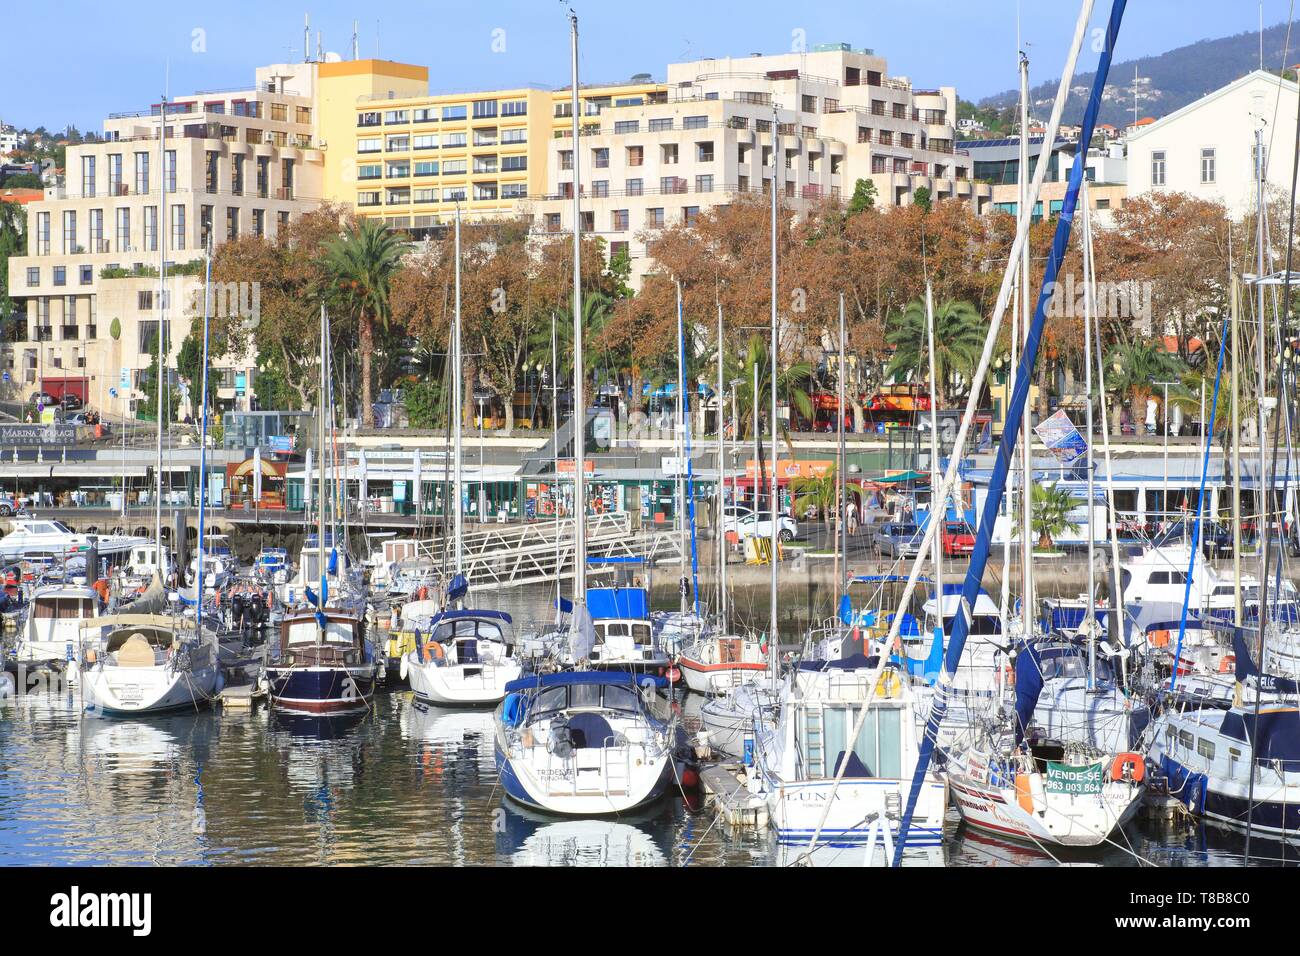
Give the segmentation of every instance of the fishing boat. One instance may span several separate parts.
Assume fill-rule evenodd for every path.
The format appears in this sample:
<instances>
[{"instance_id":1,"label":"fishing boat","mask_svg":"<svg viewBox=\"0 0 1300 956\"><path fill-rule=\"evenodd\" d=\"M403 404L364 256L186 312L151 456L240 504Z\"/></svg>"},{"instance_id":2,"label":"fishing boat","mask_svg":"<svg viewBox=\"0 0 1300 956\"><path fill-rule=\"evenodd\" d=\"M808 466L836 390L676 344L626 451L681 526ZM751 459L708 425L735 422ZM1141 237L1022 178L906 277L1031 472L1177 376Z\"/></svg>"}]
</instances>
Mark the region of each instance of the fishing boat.
<instances>
[{"instance_id":1,"label":"fishing boat","mask_svg":"<svg viewBox=\"0 0 1300 956\"><path fill-rule=\"evenodd\" d=\"M753 635L745 636L703 636L689 643L680 653L677 660L685 685L693 692L710 696L727 692L767 671L765 644Z\"/></svg>"},{"instance_id":2,"label":"fishing boat","mask_svg":"<svg viewBox=\"0 0 1300 956\"><path fill-rule=\"evenodd\" d=\"M508 695L496 712L494 753L505 794L523 805L566 816L595 816L625 813L664 796L675 779L675 723L654 716L633 675L626 672L572 671L524 677L507 686Z\"/></svg>"},{"instance_id":3,"label":"fishing boat","mask_svg":"<svg viewBox=\"0 0 1300 956\"><path fill-rule=\"evenodd\" d=\"M85 709L109 716L133 716L198 706L211 700L221 689L222 679L219 665L216 634L190 619L168 615L125 613L93 618L82 626L81 637L80 681Z\"/></svg>"},{"instance_id":4,"label":"fishing boat","mask_svg":"<svg viewBox=\"0 0 1300 956\"><path fill-rule=\"evenodd\" d=\"M768 804L769 819L781 842L858 843L885 837L897 838L901 807L906 800L919 750L914 695L902 669L890 664L878 675L875 660L860 658L804 665L783 683L777 720L770 724L755 720L755 771ZM940 844L946 807L946 785L933 770L924 779L907 843L916 846Z\"/></svg>"},{"instance_id":5,"label":"fishing boat","mask_svg":"<svg viewBox=\"0 0 1300 956\"><path fill-rule=\"evenodd\" d=\"M28 602L28 614L22 626L14 652L14 658L18 663L30 665L68 663L75 662L80 644L82 627L88 621L92 621L100 616L100 595L89 586L57 584L37 587Z\"/></svg>"},{"instance_id":6,"label":"fishing boat","mask_svg":"<svg viewBox=\"0 0 1300 956\"><path fill-rule=\"evenodd\" d=\"M297 714L338 714L367 710L376 686L378 663L366 634L364 611L365 603L359 575L345 545L333 544L326 532L327 490L328 486L323 456L318 472L317 505L317 532L304 548L297 581L305 601L284 613L274 660L269 655L261 678L276 709ZM326 419L328 414L329 336L326 311L322 304L318 420L318 447L326 448ZM286 585L293 594L294 585Z\"/></svg>"},{"instance_id":7,"label":"fishing boat","mask_svg":"<svg viewBox=\"0 0 1300 956\"><path fill-rule=\"evenodd\" d=\"M672 660L656 641L648 614L648 593L644 587L588 587L586 604L595 639L584 658L593 670L618 670L641 674L662 674L669 666ZM574 664L585 656L580 653L575 655L570 651Z\"/></svg>"}]
</instances>

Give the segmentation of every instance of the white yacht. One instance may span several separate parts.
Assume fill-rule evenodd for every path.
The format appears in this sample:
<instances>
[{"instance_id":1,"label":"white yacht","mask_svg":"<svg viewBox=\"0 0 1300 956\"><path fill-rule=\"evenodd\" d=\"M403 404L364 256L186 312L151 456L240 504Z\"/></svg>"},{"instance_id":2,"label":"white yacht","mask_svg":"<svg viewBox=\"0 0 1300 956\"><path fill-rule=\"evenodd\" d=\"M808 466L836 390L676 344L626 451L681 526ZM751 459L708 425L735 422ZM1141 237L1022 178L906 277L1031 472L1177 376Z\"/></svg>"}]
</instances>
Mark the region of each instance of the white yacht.
<instances>
[{"instance_id":1,"label":"white yacht","mask_svg":"<svg viewBox=\"0 0 1300 956\"><path fill-rule=\"evenodd\" d=\"M71 585L50 585L36 588L29 601L29 609L15 649L15 658L20 663L30 664L72 662L77 660L82 627L100 616L100 596L91 587Z\"/></svg>"},{"instance_id":2,"label":"white yacht","mask_svg":"<svg viewBox=\"0 0 1300 956\"><path fill-rule=\"evenodd\" d=\"M215 634L197 626L194 620L158 614L127 614L99 617L82 629L81 682L85 708L111 717L153 713L205 703L221 690L221 678Z\"/></svg>"},{"instance_id":3,"label":"white yacht","mask_svg":"<svg viewBox=\"0 0 1300 956\"><path fill-rule=\"evenodd\" d=\"M439 705L452 706L497 704L506 696L506 685L522 676L522 666L514 654L510 615L492 610L459 609L444 611L424 620L412 622L417 633L415 648L401 658L400 676L408 681L417 698Z\"/></svg>"},{"instance_id":4,"label":"white yacht","mask_svg":"<svg viewBox=\"0 0 1300 956\"><path fill-rule=\"evenodd\" d=\"M13 530L0 540L0 561L14 561L29 557L50 556L58 559L84 553L93 546L101 557L122 555L139 545L147 543L147 539L132 536L87 534L75 532L60 521L32 516L12 517Z\"/></svg>"}]
</instances>

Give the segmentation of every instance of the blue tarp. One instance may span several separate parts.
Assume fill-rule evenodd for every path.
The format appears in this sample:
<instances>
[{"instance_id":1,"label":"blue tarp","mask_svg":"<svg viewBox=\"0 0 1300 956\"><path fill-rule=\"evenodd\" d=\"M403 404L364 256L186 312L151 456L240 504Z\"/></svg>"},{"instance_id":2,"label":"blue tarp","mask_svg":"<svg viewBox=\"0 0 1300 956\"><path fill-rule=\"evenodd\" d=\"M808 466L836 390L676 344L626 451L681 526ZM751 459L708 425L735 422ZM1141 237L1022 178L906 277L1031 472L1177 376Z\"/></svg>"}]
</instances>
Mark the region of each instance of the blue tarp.
<instances>
[{"instance_id":1,"label":"blue tarp","mask_svg":"<svg viewBox=\"0 0 1300 956\"><path fill-rule=\"evenodd\" d=\"M588 565L641 565L645 564L645 558L642 556L596 556L587 558Z\"/></svg>"},{"instance_id":2,"label":"blue tarp","mask_svg":"<svg viewBox=\"0 0 1300 956\"><path fill-rule=\"evenodd\" d=\"M586 593L588 610L593 619L648 619L648 599L646 589L641 587L614 587L612 588L588 588Z\"/></svg>"},{"instance_id":3,"label":"blue tarp","mask_svg":"<svg viewBox=\"0 0 1300 956\"><path fill-rule=\"evenodd\" d=\"M507 693L527 690L576 685L611 685L629 687L638 687L648 682L652 683L657 687L667 687L667 681L663 677L648 675L640 675L619 671L565 671L546 675L532 675L509 682L505 688Z\"/></svg>"},{"instance_id":4,"label":"blue tarp","mask_svg":"<svg viewBox=\"0 0 1300 956\"><path fill-rule=\"evenodd\" d=\"M436 626L440 622L449 620L472 619L482 619L499 620L512 624L512 618L507 612L487 609L455 609L441 612L433 616L430 620L430 627Z\"/></svg>"},{"instance_id":5,"label":"blue tarp","mask_svg":"<svg viewBox=\"0 0 1300 956\"><path fill-rule=\"evenodd\" d=\"M1277 760L1300 765L1300 710L1293 708L1260 710L1257 725L1254 713L1234 708L1226 712L1220 729L1224 735L1247 743L1254 742L1254 759L1261 763Z\"/></svg>"},{"instance_id":6,"label":"blue tarp","mask_svg":"<svg viewBox=\"0 0 1300 956\"><path fill-rule=\"evenodd\" d=\"M468 591L468 582L464 574L458 573L454 575L449 584L447 594L447 599L449 602L458 600L466 595Z\"/></svg>"},{"instance_id":7,"label":"blue tarp","mask_svg":"<svg viewBox=\"0 0 1300 956\"><path fill-rule=\"evenodd\" d=\"M1300 690L1300 682L1293 678L1288 678L1267 674L1262 674L1253 659L1245 641L1245 635L1242 628L1232 627L1232 639L1235 662L1235 676L1237 681L1244 682L1251 677L1255 678L1258 686L1262 691L1293 694ZM1300 737L1297 738L1297 747L1300 747Z\"/></svg>"}]
</instances>

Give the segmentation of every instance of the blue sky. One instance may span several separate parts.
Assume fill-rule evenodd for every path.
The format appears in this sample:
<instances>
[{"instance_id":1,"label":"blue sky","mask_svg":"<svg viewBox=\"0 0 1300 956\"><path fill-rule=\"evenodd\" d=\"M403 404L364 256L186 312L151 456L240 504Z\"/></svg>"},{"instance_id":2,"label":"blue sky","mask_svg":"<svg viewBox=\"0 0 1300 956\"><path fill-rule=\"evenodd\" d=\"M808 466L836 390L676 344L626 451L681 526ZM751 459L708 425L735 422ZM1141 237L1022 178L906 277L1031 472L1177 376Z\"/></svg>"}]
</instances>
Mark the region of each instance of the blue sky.
<instances>
[{"instance_id":1,"label":"blue sky","mask_svg":"<svg viewBox=\"0 0 1300 956\"><path fill-rule=\"evenodd\" d=\"M303 13L311 14L313 51L318 28L326 50L349 56L353 19L359 20L361 54L428 65L434 92L525 85L562 86L569 76L565 7L556 0L424 0L307 0L302 4L224 0L220 4L133 0L127 5L49 0L7 20L17 34L6 41L4 79L0 88L0 118L20 126L99 128L108 112L140 109L158 98L169 68L173 93L244 86L256 65L301 59ZM582 81L617 81L643 71L662 79L666 63L682 59L790 50L795 30L802 30L808 45L839 41L871 48L888 59L890 74L905 75L921 86L956 85L962 96L976 99L1014 86L1017 8L1037 81L1058 75L1078 7L1072 0L937 0L927 2L819 0L809 2L664 0L639 5L617 0L573 0L583 25ZM1257 29L1258 0L1130 0L1116 60L1155 54L1201 39ZM1285 22L1291 0L1264 0L1264 24ZM1095 21L1102 22L1111 4L1098 0ZM1086 49L1080 70L1091 70L1096 57ZM41 28L47 17L58 29Z\"/></svg>"}]
</instances>

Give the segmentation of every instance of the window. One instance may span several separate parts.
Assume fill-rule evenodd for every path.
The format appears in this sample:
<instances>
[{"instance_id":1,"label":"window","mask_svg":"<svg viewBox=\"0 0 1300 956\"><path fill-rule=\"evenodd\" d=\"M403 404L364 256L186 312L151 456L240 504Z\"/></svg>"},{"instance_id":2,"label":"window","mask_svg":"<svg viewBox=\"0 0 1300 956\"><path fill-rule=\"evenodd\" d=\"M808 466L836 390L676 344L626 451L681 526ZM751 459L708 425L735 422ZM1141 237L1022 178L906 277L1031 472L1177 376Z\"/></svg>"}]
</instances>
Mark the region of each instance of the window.
<instances>
[{"instance_id":1,"label":"window","mask_svg":"<svg viewBox=\"0 0 1300 956\"><path fill-rule=\"evenodd\" d=\"M1197 753L1209 760L1213 760L1215 753L1215 745L1213 741L1201 738L1197 743Z\"/></svg>"},{"instance_id":2,"label":"window","mask_svg":"<svg viewBox=\"0 0 1300 956\"><path fill-rule=\"evenodd\" d=\"M660 192L667 194L685 193L685 181L678 177L669 176L660 178Z\"/></svg>"},{"instance_id":3,"label":"window","mask_svg":"<svg viewBox=\"0 0 1300 956\"><path fill-rule=\"evenodd\" d=\"M665 144L661 146L661 163L667 165L677 164L678 160L678 144Z\"/></svg>"},{"instance_id":4,"label":"window","mask_svg":"<svg viewBox=\"0 0 1300 956\"><path fill-rule=\"evenodd\" d=\"M607 198L609 194L608 184L608 180L599 180L592 183L592 194L594 198Z\"/></svg>"},{"instance_id":5,"label":"window","mask_svg":"<svg viewBox=\"0 0 1300 956\"><path fill-rule=\"evenodd\" d=\"M473 162L473 170L475 174L496 173L498 170L498 157L494 155L489 156L475 156Z\"/></svg>"},{"instance_id":6,"label":"window","mask_svg":"<svg viewBox=\"0 0 1300 956\"><path fill-rule=\"evenodd\" d=\"M439 138L437 134L424 134L413 137L412 146L413 150L419 150L436 149L439 145Z\"/></svg>"},{"instance_id":7,"label":"window","mask_svg":"<svg viewBox=\"0 0 1300 956\"><path fill-rule=\"evenodd\" d=\"M294 159L283 159L281 163L281 188L278 198L285 199L293 199L294 175Z\"/></svg>"},{"instance_id":8,"label":"window","mask_svg":"<svg viewBox=\"0 0 1300 956\"><path fill-rule=\"evenodd\" d=\"M397 124L406 124L409 120L409 115L407 110L402 109L400 110L389 110L384 112L384 122L386 125Z\"/></svg>"},{"instance_id":9,"label":"window","mask_svg":"<svg viewBox=\"0 0 1300 956\"><path fill-rule=\"evenodd\" d=\"M396 151L405 151L410 149L410 136L403 134L394 134L388 136L386 142L386 150L391 152Z\"/></svg>"},{"instance_id":10,"label":"window","mask_svg":"<svg viewBox=\"0 0 1300 956\"><path fill-rule=\"evenodd\" d=\"M413 121L418 123L438 121L438 110L435 108L418 108L413 111Z\"/></svg>"},{"instance_id":11,"label":"window","mask_svg":"<svg viewBox=\"0 0 1300 956\"><path fill-rule=\"evenodd\" d=\"M615 134L630 134L639 132L640 124L638 120L630 120L628 121L617 121L614 126L614 130Z\"/></svg>"},{"instance_id":12,"label":"window","mask_svg":"<svg viewBox=\"0 0 1300 956\"><path fill-rule=\"evenodd\" d=\"M558 156L560 170L572 170L573 166L573 152L570 150L560 150Z\"/></svg>"},{"instance_id":13,"label":"window","mask_svg":"<svg viewBox=\"0 0 1300 956\"><path fill-rule=\"evenodd\" d=\"M504 144L521 144L527 142L527 128L520 128L518 129L507 129L502 131L501 136L501 142Z\"/></svg>"},{"instance_id":14,"label":"window","mask_svg":"<svg viewBox=\"0 0 1300 956\"><path fill-rule=\"evenodd\" d=\"M158 206L148 206L143 209L143 234L144 250L149 251L158 251Z\"/></svg>"},{"instance_id":15,"label":"window","mask_svg":"<svg viewBox=\"0 0 1300 956\"><path fill-rule=\"evenodd\" d=\"M523 116L527 115L527 100L515 100L513 101L505 101L500 104L502 116Z\"/></svg>"},{"instance_id":16,"label":"window","mask_svg":"<svg viewBox=\"0 0 1300 956\"><path fill-rule=\"evenodd\" d=\"M498 193L497 183L475 183L473 188L475 200L496 200Z\"/></svg>"},{"instance_id":17,"label":"window","mask_svg":"<svg viewBox=\"0 0 1300 956\"><path fill-rule=\"evenodd\" d=\"M256 189L258 197L263 199L268 198L270 177L269 171L270 161L270 157L263 156L257 157L256 178Z\"/></svg>"},{"instance_id":18,"label":"window","mask_svg":"<svg viewBox=\"0 0 1300 956\"><path fill-rule=\"evenodd\" d=\"M527 156L507 156L502 158L501 163L501 171L522 171L527 169Z\"/></svg>"},{"instance_id":19,"label":"window","mask_svg":"<svg viewBox=\"0 0 1300 956\"><path fill-rule=\"evenodd\" d=\"M82 157L82 195L85 197L94 197L96 190L96 157L92 155Z\"/></svg>"},{"instance_id":20,"label":"window","mask_svg":"<svg viewBox=\"0 0 1300 956\"><path fill-rule=\"evenodd\" d=\"M265 209L253 209L253 235L260 238L265 236Z\"/></svg>"},{"instance_id":21,"label":"window","mask_svg":"<svg viewBox=\"0 0 1300 956\"><path fill-rule=\"evenodd\" d=\"M1202 184L1212 184L1216 182L1216 150L1213 148L1203 148L1201 151L1200 170L1200 180Z\"/></svg>"},{"instance_id":22,"label":"window","mask_svg":"<svg viewBox=\"0 0 1300 956\"><path fill-rule=\"evenodd\" d=\"M486 100L484 101L475 101L473 105L473 115L475 119L496 117L498 112L498 103L494 100Z\"/></svg>"},{"instance_id":23,"label":"window","mask_svg":"<svg viewBox=\"0 0 1300 956\"><path fill-rule=\"evenodd\" d=\"M383 164L375 163L373 164L363 164L358 166L358 180L378 179L383 177Z\"/></svg>"},{"instance_id":24,"label":"window","mask_svg":"<svg viewBox=\"0 0 1300 956\"><path fill-rule=\"evenodd\" d=\"M801 111L808 113L817 113L816 102L816 97L812 95L802 95L801 100Z\"/></svg>"},{"instance_id":25,"label":"window","mask_svg":"<svg viewBox=\"0 0 1300 956\"><path fill-rule=\"evenodd\" d=\"M711 175L697 175L695 181L695 191L701 193L707 193L714 191L714 177Z\"/></svg>"},{"instance_id":26,"label":"window","mask_svg":"<svg viewBox=\"0 0 1300 956\"><path fill-rule=\"evenodd\" d=\"M431 187L419 188L414 190L413 199L414 203L432 203L438 201L438 189Z\"/></svg>"},{"instance_id":27,"label":"window","mask_svg":"<svg viewBox=\"0 0 1300 956\"><path fill-rule=\"evenodd\" d=\"M1177 734L1178 742L1179 746L1186 749L1190 752L1193 745L1193 736L1188 730L1179 730Z\"/></svg>"},{"instance_id":28,"label":"window","mask_svg":"<svg viewBox=\"0 0 1300 956\"><path fill-rule=\"evenodd\" d=\"M91 209L89 213L89 251L93 253L107 252L108 248L103 237L103 209Z\"/></svg>"},{"instance_id":29,"label":"window","mask_svg":"<svg viewBox=\"0 0 1300 956\"><path fill-rule=\"evenodd\" d=\"M1161 186L1165 185L1166 179L1166 153L1163 151L1153 151L1151 155L1151 184L1154 186Z\"/></svg>"},{"instance_id":30,"label":"window","mask_svg":"<svg viewBox=\"0 0 1300 956\"><path fill-rule=\"evenodd\" d=\"M62 266L55 266L53 269L53 286L66 286L66 267Z\"/></svg>"},{"instance_id":31,"label":"window","mask_svg":"<svg viewBox=\"0 0 1300 956\"><path fill-rule=\"evenodd\" d=\"M527 197L527 183L508 183L501 186L501 197L504 199L521 199Z\"/></svg>"},{"instance_id":32,"label":"window","mask_svg":"<svg viewBox=\"0 0 1300 956\"><path fill-rule=\"evenodd\" d=\"M714 145L712 141L707 142L701 142L696 144L696 160L699 162L712 162L714 159Z\"/></svg>"},{"instance_id":33,"label":"window","mask_svg":"<svg viewBox=\"0 0 1300 956\"><path fill-rule=\"evenodd\" d=\"M116 244L118 252L132 251L130 245L131 240L130 219L130 211L126 208L118 208L116 212Z\"/></svg>"},{"instance_id":34,"label":"window","mask_svg":"<svg viewBox=\"0 0 1300 956\"><path fill-rule=\"evenodd\" d=\"M442 171L443 175L462 175L466 173L467 169L467 160L444 161L442 164Z\"/></svg>"},{"instance_id":35,"label":"window","mask_svg":"<svg viewBox=\"0 0 1300 956\"><path fill-rule=\"evenodd\" d=\"M186 207L180 204L171 206L171 248L178 250L186 249Z\"/></svg>"},{"instance_id":36,"label":"window","mask_svg":"<svg viewBox=\"0 0 1300 956\"><path fill-rule=\"evenodd\" d=\"M77 223L75 210L65 210L63 214L63 227L62 244L64 254L71 254L77 249Z\"/></svg>"},{"instance_id":37,"label":"window","mask_svg":"<svg viewBox=\"0 0 1300 956\"><path fill-rule=\"evenodd\" d=\"M595 168L608 168L609 164L609 148L597 148L593 150L593 162Z\"/></svg>"},{"instance_id":38,"label":"window","mask_svg":"<svg viewBox=\"0 0 1300 956\"><path fill-rule=\"evenodd\" d=\"M271 121L287 122L287 104L281 103L270 103Z\"/></svg>"},{"instance_id":39,"label":"window","mask_svg":"<svg viewBox=\"0 0 1300 956\"><path fill-rule=\"evenodd\" d=\"M446 106L442 108L442 118L444 121L453 120L463 120L467 118L467 107L462 105L460 106Z\"/></svg>"},{"instance_id":40,"label":"window","mask_svg":"<svg viewBox=\"0 0 1300 956\"><path fill-rule=\"evenodd\" d=\"M639 196L643 194L643 180L639 178L625 180L625 193L629 196Z\"/></svg>"},{"instance_id":41,"label":"window","mask_svg":"<svg viewBox=\"0 0 1300 956\"><path fill-rule=\"evenodd\" d=\"M627 231L630 225L629 218L629 210L625 209L619 209L612 212L611 226L612 230L618 232Z\"/></svg>"},{"instance_id":42,"label":"window","mask_svg":"<svg viewBox=\"0 0 1300 956\"><path fill-rule=\"evenodd\" d=\"M209 205L202 205L200 208L200 246L207 247L212 234L214 206Z\"/></svg>"},{"instance_id":43,"label":"window","mask_svg":"<svg viewBox=\"0 0 1300 956\"><path fill-rule=\"evenodd\" d=\"M109 194L113 196L125 195L126 191L125 186L122 181L123 172L122 167L122 154L109 154L108 161Z\"/></svg>"},{"instance_id":44,"label":"window","mask_svg":"<svg viewBox=\"0 0 1300 956\"><path fill-rule=\"evenodd\" d=\"M672 130L674 127L674 120L672 117L664 118L650 119L648 125L649 132L659 132Z\"/></svg>"},{"instance_id":45,"label":"window","mask_svg":"<svg viewBox=\"0 0 1300 956\"><path fill-rule=\"evenodd\" d=\"M626 164L630 167L638 167L644 164L644 147L640 146L630 146L626 148Z\"/></svg>"},{"instance_id":46,"label":"window","mask_svg":"<svg viewBox=\"0 0 1300 956\"><path fill-rule=\"evenodd\" d=\"M357 153L363 153L378 152L382 151L382 139L378 137L372 137L358 139L357 146Z\"/></svg>"},{"instance_id":47,"label":"window","mask_svg":"<svg viewBox=\"0 0 1300 956\"><path fill-rule=\"evenodd\" d=\"M239 238L240 219L238 207L227 207L227 227L226 232L228 241L233 241Z\"/></svg>"},{"instance_id":48,"label":"window","mask_svg":"<svg viewBox=\"0 0 1300 956\"><path fill-rule=\"evenodd\" d=\"M656 208L649 208L646 212L646 226L649 228L663 228L665 221L664 208L660 207Z\"/></svg>"},{"instance_id":49,"label":"window","mask_svg":"<svg viewBox=\"0 0 1300 956\"><path fill-rule=\"evenodd\" d=\"M466 133L452 133L444 135L443 146L447 148L465 147L467 140Z\"/></svg>"},{"instance_id":50,"label":"window","mask_svg":"<svg viewBox=\"0 0 1300 956\"><path fill-rule=\"evenodd\" d=\"M700 210L698 206L683 207L683 223L687 226L694 226L697 222Z\"/></svg>"},{"instance_id":51,"label":"window","mask_svg":"<svg viewBox=\"0 0 1300 956\"><path fill-rule=\"evenodd\" d=\"M39 267L29 267L27 270L27 287L35 287L40 285L40 271Z\"/></svg>"},{"instance_id":52,"label":"window","mask_svg":"<svg viewBox=\"0 0 1300 956\"><path fill-rule=\"evenodd\" d=\"M50 251L50 212L41 212L37 214L36 239L36 255L48 255Z\"/></svg>"},{"instance_id":53,"label":"window","mask_svg":"<svg viewBox=\"0 0 1300 956\"><path fill-rule=\"evenodd\" d=\"M708 124L708 116L689 116L683 118L683 129L692 129L707 128Z\"/></svg>"},{"instance_id":54,"label":"window","mask_svg":"<svg viewBox=\"0 0 1300 956\"><path fill-rule=\"evenodd\" d=\"M376 190L364 191L358 193L357 205L363 207L372 206L378 206L380 203L380 192Z\"/></svg>"},{"instance_id":55,"label":"window","mask_svg":"<svg viewBox=\"0 0 1300 956\"><path fill-rule=\"evenodd\" d=\"M84 286L93 284L93 266L85 265L79 266L80 280L80 284Z\"/></svg>"},{"instance_id":56,"label":"window","mask_svg":"<svg viewBox=\"0 0 1300 956\"><path fill-rule=\"evenodd\" d=\"M475 147L486 146L496 146L498 142L498 135L496 127L486 127L474 130L474 136L473 143Z\"/></svg>"},{"instance_id":57,"label":"window","mask_svg":"<svg viewBox=\"0 0 1300 956\"><path fill-rule=\"evenodd\" d=\"M410 163L407 161L391 161L387 163L386 178L406 178L410 176Z\"/></svg>"},{"instance_id":58,"label":"window","mask_svg":"<svg viewBox=\"0 0 1300 956\"><path fill-rule=\"evenodd\" d=\"M548 232L558 232L562 229L561 215L558 213L547 213L545 216L545 230Z\"/></svg>"},{"instance_id":59,"label":"window","mask_svg":"<svg viewBox=\"0 0 1300 956\"><path fill-rule=\"evenodd\" d=\"M149 152L136 152L135 157L135 192L141 196L149 193Z\"/></svg>"},{"instance_id":60,"label":"window","mask_svg":"<svg viewBox=\"0 0 1300 956\"><path fill-rule=\"evenodd\" d=\"M234 195L242 195L244 190L244 164L246 157L241 154L234 154L231 158L231 188Z\"/></svg>"},{"instance_id":61,"label":"window","mask_svg":"<svg viewBox=\"0 0 1300 956\"><path fill-rule=\"evenodd\" d=\"M438 174L439 165L437 161L419 161L414 164L414 175L417 177L423 177L434 176Z\"/></svg>"},{"instance_id":62,"label":"window","mask_svg":"<svg viewBox=\"0 0 1300 956\"><path fill-rule=\"evenodd\" d=\"M452 187L444 188L443 193L443 201L465 201L467 193L464 185Z\"/></svg>"}]
</instances>

